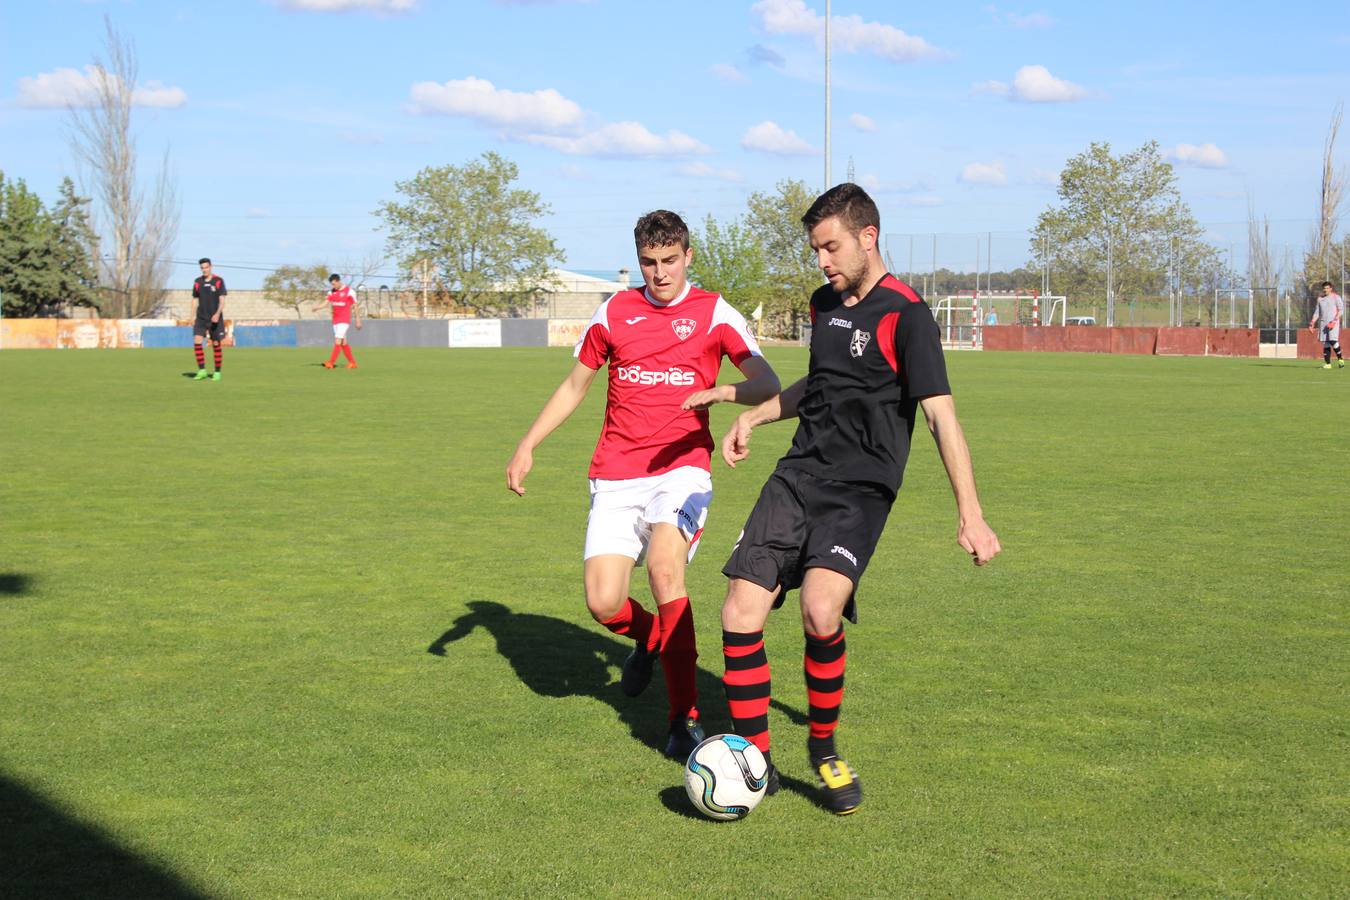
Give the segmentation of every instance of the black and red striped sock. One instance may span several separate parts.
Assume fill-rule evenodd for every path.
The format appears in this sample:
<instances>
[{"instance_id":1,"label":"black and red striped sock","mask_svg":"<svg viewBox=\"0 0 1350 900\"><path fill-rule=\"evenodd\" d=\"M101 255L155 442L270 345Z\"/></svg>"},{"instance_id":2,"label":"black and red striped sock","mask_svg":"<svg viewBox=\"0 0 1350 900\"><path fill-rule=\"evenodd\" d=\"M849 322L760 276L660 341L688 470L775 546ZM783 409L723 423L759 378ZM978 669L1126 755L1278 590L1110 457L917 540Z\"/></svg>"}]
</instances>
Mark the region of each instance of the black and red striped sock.
<instances>
[{"instance_id":1,"label":"black and red striped sock","mask_svg":"<svg viewBox=\"0 0 1350 900\"><path fill-rule=\"evenodd\" d=\"M694 625L688 596L658 606L660 629L660 654L670 709L670 721L678 721L690 716L697 717L696 659L697 653Z\"/></svg>"},{"instance_id":2,"label":"black and red striped sock","mask_svg":"<svg viewBox=\"0 0 1350 900\"><path fill-rule=\"evenodd\" d=\"M201 344L194 344L194 352L197 364L199 369L204 369L205 365L205 359L204 346Z\"/></svg>"},{"instance_id":3,"label":"black and red striped sock","mask_svg":"<svg viewBox=\"0 0 1350 900\"><path fill-rule=\"evenodd\" d=\"M804 669L807 692L809 728L808 748L811 758L818 759L835 755L834 736L838 721L843 692L846 661L846 643L842 624L835 634L827 638L805 633Z\"/></svg>"},{"instance_id":4,"label":"black and red striped sock","mask_svg":"<svg viewBox=\"0 0 1350 900\"><path fill-rule=\"evenodd\" d=\"M213 358L215 371L220 372L222 365L222 361L223 349L221 343L217 342L213 342Z\"/></svg>"},{"instance_id":5,"label":"black and red striped sock","mask_svg":"<svg viewBox=\"0 0 1350 900\"><path fill-rule=\"evenodd\" d=\"M724 686L735 733L751 741L758 749L767 754L770 748L770 739L767 714L771 697L770 669L765 650L762 630L749 633L737 633L723 630L723 643L725 667Z\"/></svg>"},{"instance_id":6,"label":"black and red striped sock","mask_svg":"<svg viewBox=\"0 0 1350 900\"><path fill-rule=\"evenodd\" d=\"M629 637L643 644L649 652L656 649L660 642L660 630L655 623L655 617L630 596L614 616L601 624L613 633Z\"/></svg>"}]
</instances>

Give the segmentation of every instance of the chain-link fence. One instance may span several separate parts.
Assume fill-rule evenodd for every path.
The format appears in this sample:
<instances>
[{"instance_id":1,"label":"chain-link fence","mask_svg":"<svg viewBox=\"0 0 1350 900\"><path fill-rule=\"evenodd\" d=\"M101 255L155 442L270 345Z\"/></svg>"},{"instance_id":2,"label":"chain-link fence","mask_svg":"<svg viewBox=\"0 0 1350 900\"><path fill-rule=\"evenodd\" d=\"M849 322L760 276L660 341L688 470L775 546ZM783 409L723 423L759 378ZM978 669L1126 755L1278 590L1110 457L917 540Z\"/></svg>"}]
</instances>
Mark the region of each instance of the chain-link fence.
<instances>
[{"instance_id":1,"label":"chain-link fence","mask_svg":"<svg viewBox=\"0 0 1350 900\"><path fill-rule=\"evenodd\" d=\"M887 234L883 246L888 268L920 290L943 322L952 315L952 328L968 326L973 298L980 297L981 324L1028 324L1032 318L1044 324L1082 324L1154 326L1254 327L1285 343L1290 329L1306 323L1312 307L1313 283L1330 280L1344 297L1350 274L1346 237L1330 247L1321 261L1308 259L1312 221L1269 222L1254 230L1247 222L1207 224L1197 240L1154 242L1145 249L1109 235L1089 246L1057 246L1029 231L992 231L953 233ZM1033 314L1033 297L1043 300Z\"/></svg>"}]
</instances>

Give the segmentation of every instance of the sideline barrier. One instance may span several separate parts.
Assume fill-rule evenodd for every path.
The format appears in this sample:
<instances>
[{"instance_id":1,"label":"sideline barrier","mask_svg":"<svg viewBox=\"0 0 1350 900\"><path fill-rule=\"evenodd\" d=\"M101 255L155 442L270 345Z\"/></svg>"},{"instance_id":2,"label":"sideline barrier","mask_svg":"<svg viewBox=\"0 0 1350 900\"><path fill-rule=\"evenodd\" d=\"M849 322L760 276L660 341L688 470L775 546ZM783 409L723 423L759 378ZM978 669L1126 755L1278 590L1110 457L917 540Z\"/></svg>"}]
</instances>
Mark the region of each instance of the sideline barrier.
<instances>
[{"instance_id":1,"label":"sideline barrier","mask_svg":"<svg viewBox=\"0 0 1350 900\"><path fill-rule=\"evenodd\" d=\"M1080 352L1143 355L1175 355L1253 357L1259 356L1259 331L1255 329L1234 329L1065 326L984 326L984 350L993 351ZM1300 336L1300 353L1304 352L1303 336ZM1316 353L1320 358L1320 343Z\"/></svg>"},{"instance_id":2,"label":"sideline barrier","mask_svg":"<svg viewBox=\"0 0 1350 900\"><path fill-rule=\"evenodd\" d=\"M0 347L12 349L101 349L142 347L142 330L152 330L153 326L173 326L173 320L28 319L3 317L0 321Z\"/></svg>"},{"instance_id":3,"label":"sideline barrier","mask_svg":"<svg viewBox=\"0 0 1350 900\"><path fill-rule=\"evenodd\" d=\"M1207 344L1207 329L1178 327L1166 327L1157 329L1156 354L1161 355L1180 355L1201 356L1205 355Z\"/></svg>"},{"instance_id":4,"label":"sideline barrier","mask_svg":"<svg viewBox=\"0 0 1350 900\"><path fill-rule=\"evenodd\" d=\"M1118 354L1155 355L1158 340L1158 329L1139 327L1107 328L1110 333L1110 352Z\"/></svg>"},{"instance_id":5,"label":"sideline barrier","mask_svg":"<svg viewBox=\"0 0 1350 900\"><path fill-rule=\"evenodd\" d=\"M1207 355L1234 357L1255 357L1259 355L1259 331L1252 329L1208 329Z\"/></svg>"},{"instance_id":6,"label":"sideline barrier","mask_svg":"<svg viewBox=\"0 0 1350 900\"><path fill-rule=\"evenodd\" d=\"M1321 360L1323 356L1323 344L1319 334L1311 333L1306 327L1299 329L1297 337L1297 358L1307 360ZM1350 345L1350 328L1342 328L1342 353L1345 354Z\"/></svg>"}]
</instances>

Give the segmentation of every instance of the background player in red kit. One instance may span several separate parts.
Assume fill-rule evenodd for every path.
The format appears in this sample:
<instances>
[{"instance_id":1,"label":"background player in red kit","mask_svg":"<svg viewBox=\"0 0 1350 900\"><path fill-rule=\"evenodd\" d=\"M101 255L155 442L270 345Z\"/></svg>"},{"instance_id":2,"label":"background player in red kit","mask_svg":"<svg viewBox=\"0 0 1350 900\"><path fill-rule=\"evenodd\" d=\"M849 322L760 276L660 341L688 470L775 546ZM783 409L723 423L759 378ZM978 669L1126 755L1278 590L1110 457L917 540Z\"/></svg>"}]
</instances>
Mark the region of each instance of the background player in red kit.
<instances>
[{"instance_id":1,"label":"background player in red kit","mask_svg":"<svg viewBox=\"0 0 1350 900\"><path fill-rule=\"evenodd\" d=\"M696 702L696 644L684 572L696 549L712 496L709 468L712 445L706 409L717 402L759 403L779 391L779 380L763 357L741 314L718 295L689 285L685 272L692 258L687 227L677 214L659 209L640 218L633 232L645 289L620 291L599 306L575 351L577 362L521 440L506 469L508 489L524 495L523 481L533 465L532 451L578 407L599 369L608 363L608 388L605 420L589 470L591 506L586 537L584 575L587 607L595 620L614 633L632 638L637 645L622 667L621 690L633 697L647 687L656 655L660 655L671 712L667 755L683 759L703 737ZM655 616L628 594L632 570L644 557L657 612ZM736 384L715 385L723 355L731 359L747 378Z\"/></svg>"},{"instance_id":2,"label":"background player in red kit","mask_svg":"<svg viewBox=\"0 0 1350 900\"><path fill-rule=\"evenodd\" d=\"M334 336L334 347L329 359L323 364L325 368L333 369L340 352L347 358L347 369L355 369L357 366L346 338L349 325L354 324L357 329L362 329L356 296L349 286L343 284L339 274L331 274L329 280L331 289L324 301L312 308L313 312L319 310L326 304L331 307Z\"/></svg>"},{"instance_id":3,"label":"background player in red kit","mask_svg":"<svg viewBox=\"0 0 1350 900\"><path fill-rule=\"evenodd\" d=\"M735 730L769 756L768 709L772 692L762 631L770 609L782 603L785 592L799 587L805 642L804 668L809 706L808 757L819 781L823 805L839 815L851 814L863 799L857 773L837 752L834 739L842 698L846 657L842 618L856 622L854 593L881 534L902 479L917 411L921 407L954 491L958 514L957 542L981 566L1000 552L999 540L983 519L969 453L949 389L938 329L930 309L912 288L887 273L878 246L880 220L876 205L859 186L846 182L822 194L803 217L818 264L829 280L811 296L812 335L807 376L755 408L741 414L724 440L723 455L730 466L746 457L752 428L781 419L799 419L793 444L766 483L724 570L730 581L722 615L726 672L724 682ZM777 774L770 759L769 791L776 790Z\"/></svg>"}]
</instances>

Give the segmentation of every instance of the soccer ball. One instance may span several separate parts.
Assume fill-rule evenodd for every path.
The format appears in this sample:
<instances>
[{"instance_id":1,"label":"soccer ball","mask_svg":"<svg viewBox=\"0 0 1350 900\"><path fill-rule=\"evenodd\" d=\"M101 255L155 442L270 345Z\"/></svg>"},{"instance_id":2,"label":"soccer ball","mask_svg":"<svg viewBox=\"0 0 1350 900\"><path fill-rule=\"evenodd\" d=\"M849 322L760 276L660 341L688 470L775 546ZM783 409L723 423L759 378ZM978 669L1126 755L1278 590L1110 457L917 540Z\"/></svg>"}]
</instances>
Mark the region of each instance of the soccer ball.
<instances>
[{"instance_id":1,"label":"soccer ball","mask_svg":"<svg viewBox=\"0 0 1350 900\"><path fill-rule=\"evenodd\" d=\"M767 783L768 765L761 752L747 740L737 735L723 734L707 738L697 746L689 756L685 770L685 787L691 802L698 811L715 820L735 820L747 816L762 800Z\"/></svg>"}]
</instances>

